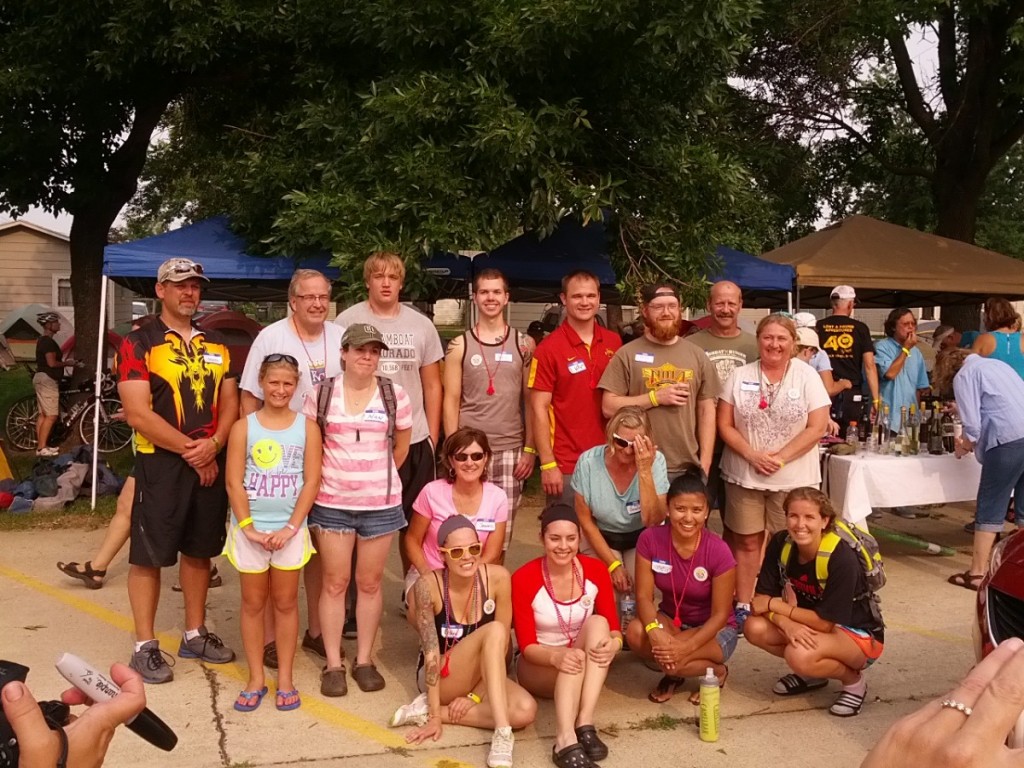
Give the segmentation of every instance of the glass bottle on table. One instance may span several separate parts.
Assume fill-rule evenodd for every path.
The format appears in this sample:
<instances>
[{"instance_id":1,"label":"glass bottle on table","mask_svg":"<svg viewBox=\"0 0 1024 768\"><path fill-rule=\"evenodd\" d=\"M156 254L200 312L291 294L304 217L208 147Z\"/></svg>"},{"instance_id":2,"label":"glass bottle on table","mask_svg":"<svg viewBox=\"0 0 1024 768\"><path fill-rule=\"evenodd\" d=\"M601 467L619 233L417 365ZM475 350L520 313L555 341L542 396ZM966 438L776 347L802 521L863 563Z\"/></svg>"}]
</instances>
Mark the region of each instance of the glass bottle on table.
<instances>
[{"instance_id":1,"label":"glass bottle on table","mask_svg":"<svg viewBox=\"0 0 1024 768\"><path fill-rule=\"evenodd\" d=\"M918 455L920 452L920 430L921 422L915 405L912 404L909 409L908 423L909 445L906 455Z\"/></svg>"},{"instance_id":2,"label":"glass bottle on table","mask_svg":"<svg viewBox=\"0 0 1024 768\"><path fill-rule=\"evenodd\" d=\"M927 408L926 401L922 400L920 403L920 411L919 418L920 422L919 437L919 452L928 450L928 446L930 433L930 426L931 412Z\"/></svg>"},{"instance_id":3,"label":"glass bottle on table","mask_svg":"<svg viewBox=\"0 0 1024 768\"><path fill-rule=\"evenodd\" d=\"M908 444L909 440L907 434L907 411L906 407L902 407L900 411L900 422L899 429L895 430L895 434L893 442L893 454L897 456L904 456L909 448Z\"/></svg>"},{"instance_id":4,"label":"glass bottle on table","mask_svg":"<svg viewBox=\"0 0 1024 768\"><path fill-rule=\"evenodd\" d=\"M847 444L853 447L855 452L860 450L860 444L859 427L857 421L851 421L847 429L845 438Z\"/></svg>"},{"instance_id":5,"label":"glass bottle on table","mask_svg":"<svg viewBox=\"0 0 1024 768\"><path fill-rule=\"evenodd\" d=\"M879 417L877 422L878 450L879 454L890 454L892 447L892 443L890 431L890 424L889 407L885 404L879 411Z\"/></svg>"},{"instance_id":6,"label":"glass bottle on table","mask_svg":"<svg viewBox=\"0 0 1024 768\"><path fill-rule=\"evenodd\" d=\"M944 453L955 453L955 424L953 415L950 408L944 412L942 420L942 443Z\"/></svg>"},{"instance_id":7,"label":"glass bottle on table","mask_svg":"<svg viewBox=\"0 0 1024 768\"><path fill-rule=\"evenodd\" d=\"M938 401L933 401L932 408L932 413L928 447L928 452L933 455L942 455L944 452L942 436L942 416Z\"/></svg>"}]
</instances>

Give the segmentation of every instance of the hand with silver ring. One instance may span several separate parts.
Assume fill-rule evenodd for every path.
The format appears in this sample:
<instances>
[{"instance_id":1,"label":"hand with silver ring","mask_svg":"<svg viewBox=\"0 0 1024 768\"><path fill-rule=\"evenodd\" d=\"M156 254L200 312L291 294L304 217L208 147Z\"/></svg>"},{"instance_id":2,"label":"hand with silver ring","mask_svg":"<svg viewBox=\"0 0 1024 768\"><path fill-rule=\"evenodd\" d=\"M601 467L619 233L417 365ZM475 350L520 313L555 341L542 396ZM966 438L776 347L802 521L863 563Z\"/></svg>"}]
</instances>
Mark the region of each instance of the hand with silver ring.
<instances>
[{"instance_id":1,"label":"hand with silver ring","mask_svg":"<svg viewBox=\"0 0 1024 768\"><path fill-rule=\"evenodd\" d=\"M1007 737L1024 711L1024 640L1013 638L1005 641L975 667L949 695L932 701L892 726L866 757L861 768L908 768L920 766L948 766L952 768L998 768L1022 765L1019 750L1012 750L1006 745Z\"/></svg>"}]
</instances>

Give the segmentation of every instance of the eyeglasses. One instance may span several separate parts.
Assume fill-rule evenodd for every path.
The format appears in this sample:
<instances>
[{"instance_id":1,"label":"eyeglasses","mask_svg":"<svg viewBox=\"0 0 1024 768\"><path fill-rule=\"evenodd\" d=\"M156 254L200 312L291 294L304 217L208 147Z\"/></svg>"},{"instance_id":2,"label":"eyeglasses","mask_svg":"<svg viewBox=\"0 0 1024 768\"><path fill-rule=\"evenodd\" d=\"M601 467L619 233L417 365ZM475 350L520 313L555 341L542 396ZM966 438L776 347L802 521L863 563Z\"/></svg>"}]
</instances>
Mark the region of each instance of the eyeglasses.
<instances>
[{"instance_id":1,"label":"eyeglasses","mask_svg":"<svg viewBox=\"0 0 1024 768\"><path fill-rule=\"evenodd\" d=\"M330 296L325 294L302 294L294 296L303 302L311 304L318 303L326 305L330 300Z\"/></svg>"},{"instance_id":2,"label":"eyeglasses","mask_svg":"<svg viewBox=\"0 0 1024 768\"><path fill-rule=\"evenodd\" d=\"M274 353L264 357L263 362L265 364L271 364L281 362L285 362L298 368L298 362L296 358L288 354Z\"/></svg>"},{"instance_id":3,"label":"eyeglasses","mask_svg":"<svg viewBox=\"0 0 1024 768\"><path fill-rule=\"evenodd\" d=\"M628 440L622 437L617 434L613 434L612 440L615 445L619 447L624 449L629 448L634 446L635 440Z\"/></svg>"},{"instance_id":4,"label":"eyeglasses","mask_svg":"<svg viewBox=\"0 0 1024 768\"><path fill-rule=\"evenodd\" d=\"M463 452L454 454L450 457L457 462L465 462L469 460L476 462L480 461L487 455L481 451L469 453Z\"/></svg>"},{"instance_id":5,"label":"eyeglasses","mask_svg":"<svg viewBox=\"0 0 1024 768\"><path fill-rule=\"evenodd\" d=\"M439 547L439 551L444 552L452 561L459 561L463 559L467 556L472 557L476 557L480 555L482 551L483 544L478 541L467 546L460 546L449 548Z\"/></svg>"}]
</instances>

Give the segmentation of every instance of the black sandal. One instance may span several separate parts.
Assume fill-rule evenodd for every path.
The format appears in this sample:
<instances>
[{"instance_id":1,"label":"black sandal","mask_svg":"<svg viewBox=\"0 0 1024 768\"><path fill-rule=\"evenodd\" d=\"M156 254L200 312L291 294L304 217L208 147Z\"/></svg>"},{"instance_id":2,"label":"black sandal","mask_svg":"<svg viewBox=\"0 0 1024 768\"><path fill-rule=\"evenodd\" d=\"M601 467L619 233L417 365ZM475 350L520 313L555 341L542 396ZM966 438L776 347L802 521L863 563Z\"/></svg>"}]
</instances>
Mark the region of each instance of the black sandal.
<instances>
[{"instance_id":1,"label":"black sandal","mask_svg":"<svg viewBox=\"0 0 1024 768\"><path fill-rule=\"evenodd\" d=\"M609 752L607 745L601 740L594 725L586 725L575 728L575 733L580 744L582 745L587 756L590 760L596 762L604 759L608 756Z\"/></svg>"},{"instance_id":2,"label":"black sandal","mask_svg":"<svg viewBox=\"0 0 1024 768\"><path fill-rule=\"evenodd\" d=\"M552 750L552 761L559 768L593 768L594 765L588 757L582 745L578 743L576 743L557 751L553 745Z\"/></svg>"},{"instance_id":3,"label":"black sandal","mask_svg":"<svg viewBox=\"0 0 1024 768\"><path fill-rule=\"evenodd\" d=\"M685 684L685 678L676 677L668 675L664 675L659 681L655 688L648 694L648 698L652 703L662 704L668 702L677 692L679 688Z\"/></svg>"},{"instance_id":4,"label":"black sandal","mask_svg":"<svg viewBox=\"0 0 1024 768\"><path fill-rule=\"evenodd\" d=\"M60 562L57 563L57 568L70 577L79 579L89 588L95 590L102 588L104 579L107 573L106 569L100 570L92 568L91 561L87 561L84 566L80 566L79 563L73 561L68 563ZM99 581L95 580L99 577Z\"/></svg>"},{"instance_id":5,"label":"black sandal","mask_svg":"<svg viewBox=\"0 0 1024 768\"><path fill-rule=\"evenodd\" d=\"M963 572L954 574L947 579L947 583L973 591L978 591L981 583L985 576L984 574L973 574L968 570Z\"/></svg>"}]
</instances>

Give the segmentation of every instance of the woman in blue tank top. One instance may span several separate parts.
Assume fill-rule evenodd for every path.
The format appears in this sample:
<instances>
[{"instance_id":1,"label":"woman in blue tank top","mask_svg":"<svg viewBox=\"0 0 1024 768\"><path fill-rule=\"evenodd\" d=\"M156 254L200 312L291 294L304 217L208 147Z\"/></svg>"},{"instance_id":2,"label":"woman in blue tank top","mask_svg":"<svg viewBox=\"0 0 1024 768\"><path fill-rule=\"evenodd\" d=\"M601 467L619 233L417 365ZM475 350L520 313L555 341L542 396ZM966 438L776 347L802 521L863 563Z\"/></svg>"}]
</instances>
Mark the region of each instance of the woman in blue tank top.
<instances>
[{"instance_id":1,"label":"woman in blue tank top","mask_svg":"<svg viewBox=\"0 0 1024 768\"><path fill-rule=\"evenodd\" d=\"M319 488L322 456L320 431L315 423L289 409L299 376L297 360L289 355L272 354L263 359L258 378L264 394L264 407L234 424L228 440L225 480L232 513L231 524L223 553L241 574L241 628L249 675L247 686L240 693L233 707L242 713L256 710L268 690L264 683L264 613L269 603L274 613L278 660L276 708L283 711L296 709L302 704L292 678L298 630L298 576L314 551L305 521Z\"/></svg>"},{"instance_id":2,"label":"woman in blue tank top","mask_svg":"<svg viewBox=\"0 0 1024 768\"><path fill-rule=\"evenodd\" d=\"M1024 340L1021 335L1020 318L1009 301L1001 297L992 297L986 301L984 315L987 332L979 335L972 344L971 351L986 357L1000 360L1011 366L1020 377L1024 380Z\"/></svg>"}]
</instances>

